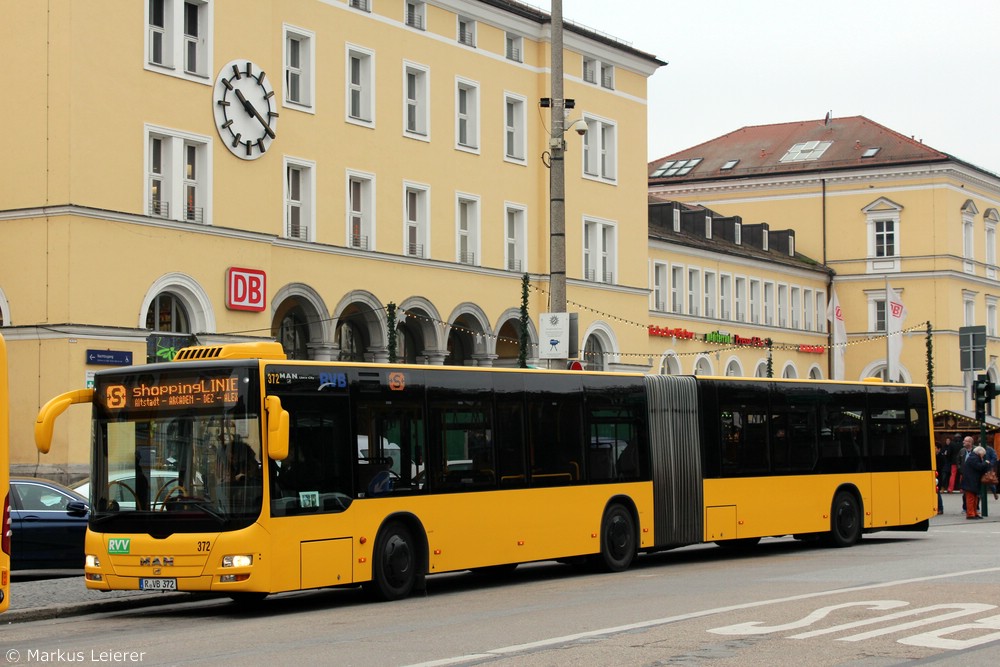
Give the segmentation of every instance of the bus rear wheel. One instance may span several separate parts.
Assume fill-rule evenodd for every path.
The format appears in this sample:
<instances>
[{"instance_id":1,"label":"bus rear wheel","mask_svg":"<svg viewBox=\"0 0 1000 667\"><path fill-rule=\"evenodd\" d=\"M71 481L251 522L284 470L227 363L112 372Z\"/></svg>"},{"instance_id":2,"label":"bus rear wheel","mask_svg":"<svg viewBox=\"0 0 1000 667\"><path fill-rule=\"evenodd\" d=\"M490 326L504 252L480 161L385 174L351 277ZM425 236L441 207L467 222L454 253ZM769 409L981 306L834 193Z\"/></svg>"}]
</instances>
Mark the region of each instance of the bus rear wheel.
<instances>
[{"instance_id":1,"label":"bus rear wheel","mask_svg":"<svg viewBox=\"0 0 1000 667\"><path fill-rule=\"evenodd\" d=\"M606 571L617 572L626 570L631 564L636 553L636 535L635 524L632 514L623 506L617 503L608 507L602 519L600 538L600 557L598 561L599 566Z\"/></svg>"},{"instance_id":2,"label":"bus rear wheel","mask_svg":"<svg viewBox=\"0 0 1000 667\"><path fill-rule=\"evenodd\" d=\"M401 522L392 522L383 528L376 540L373 556L373 579L369 586L370 591L378 600L389 601L405 598L412 592L417 580L418 559L412 532Z\"/></svg>"},{"instance_id":3,"label":"bus rear wheel","mask_svg":"<svg viewBox=\"0 0 1000 667\"><path fill-rule=\"evenodd\" d=\"M861 511L856 497L848 491L840 491L835 495L831 509L831 527L828 537L831 545L839 548L852 546L861 539Z\"/></svg>"}]
</instances>

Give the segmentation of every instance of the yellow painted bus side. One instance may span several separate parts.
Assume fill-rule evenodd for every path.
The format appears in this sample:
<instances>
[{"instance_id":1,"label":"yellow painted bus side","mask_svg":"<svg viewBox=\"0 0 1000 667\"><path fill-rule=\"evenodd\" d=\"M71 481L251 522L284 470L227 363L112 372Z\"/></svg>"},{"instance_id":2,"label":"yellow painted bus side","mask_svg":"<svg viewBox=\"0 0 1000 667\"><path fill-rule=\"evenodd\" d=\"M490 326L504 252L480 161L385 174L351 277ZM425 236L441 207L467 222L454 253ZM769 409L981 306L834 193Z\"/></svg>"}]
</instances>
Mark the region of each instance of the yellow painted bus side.
<instances>
[{"instance_id":1,"label":"yellow painted bus side","mask_svg":"<svg viewBox=\"0 0 1000 667\"><path fill-rule=\"evenodd\" d=\"M9 606L11 562L11 535L9 461L9 393L6 346L2 335L0 335L0 495L2 510L0 528L0 612L5 611Z\"/></svg>"}]
</instances>

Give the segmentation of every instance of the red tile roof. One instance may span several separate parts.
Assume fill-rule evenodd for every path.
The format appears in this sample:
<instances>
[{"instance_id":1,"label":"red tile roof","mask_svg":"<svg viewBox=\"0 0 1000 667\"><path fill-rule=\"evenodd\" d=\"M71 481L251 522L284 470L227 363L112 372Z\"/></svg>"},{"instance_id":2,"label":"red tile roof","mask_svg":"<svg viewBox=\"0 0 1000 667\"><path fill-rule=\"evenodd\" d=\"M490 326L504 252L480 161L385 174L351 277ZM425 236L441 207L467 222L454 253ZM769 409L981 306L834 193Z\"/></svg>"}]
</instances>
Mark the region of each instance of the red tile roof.
<instances>
[{"instance_id":1,"label":"red tile roof","mask_svg":"<svg viewBox=\"0 0 1000 667\"><path fill-rule=\"evenodd\" d=\"M879 166L947 161L952 157L861 116L852 116L767 125L748 126L701 144L649 162L648 172L651 183L688 181L821 171ZM806 147L823 149L825 142L831 142L816 160L782 160L794 145L817 142ZM699 159L700 163L685 174L652 176L662 165L675 160ZM739 160L732 169L722 170L723 166L734 160ZM868 150L878 148L877 152L869 157L862 157Z\"/></svg>"}]
</instances>

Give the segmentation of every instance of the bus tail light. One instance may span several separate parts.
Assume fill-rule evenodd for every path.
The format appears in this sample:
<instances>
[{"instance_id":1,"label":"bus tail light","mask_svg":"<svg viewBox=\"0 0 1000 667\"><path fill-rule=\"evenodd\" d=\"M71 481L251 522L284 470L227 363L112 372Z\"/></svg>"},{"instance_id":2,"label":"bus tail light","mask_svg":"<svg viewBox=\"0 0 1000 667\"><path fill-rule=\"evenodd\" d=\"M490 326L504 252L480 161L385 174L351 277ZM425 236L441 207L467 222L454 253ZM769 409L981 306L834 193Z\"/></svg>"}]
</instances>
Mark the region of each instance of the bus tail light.
<instances>
[{"instance_id":1,"label":"bus tail light","mask_svg":"<svg viewBox=\"0 0 1000 667\"><path fill-rule=\"evenodd\" d=\"M11 553L11 542L12 522L10 512L10 498L8 489L0 489L0 493L4 493L2 516L2 523L0 523L0 550L9 556Z\"/></svg>"}]
</instances>

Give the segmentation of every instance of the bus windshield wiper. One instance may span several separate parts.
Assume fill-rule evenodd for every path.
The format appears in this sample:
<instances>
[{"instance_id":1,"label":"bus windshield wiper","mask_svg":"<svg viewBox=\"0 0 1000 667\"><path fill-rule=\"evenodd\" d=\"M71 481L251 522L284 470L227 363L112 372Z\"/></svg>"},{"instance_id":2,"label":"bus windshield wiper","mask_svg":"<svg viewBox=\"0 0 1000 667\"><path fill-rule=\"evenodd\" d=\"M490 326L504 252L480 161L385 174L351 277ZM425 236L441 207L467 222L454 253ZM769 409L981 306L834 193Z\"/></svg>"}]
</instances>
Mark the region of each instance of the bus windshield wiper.
<instances>
[{"instance_id":1,"label":"bus windshield wiper","mask_svg":"<svg viewBox=\"0 0 1000 667\"><path fill-rule=\"evenodd\" d=\"M200 498L193 498L186 497L171 499L170 504L190 506L200 510L214 519L219 523L224 525L228 521L227 517L217 511L207 500Z\"/></svg>"}]
</instances>

